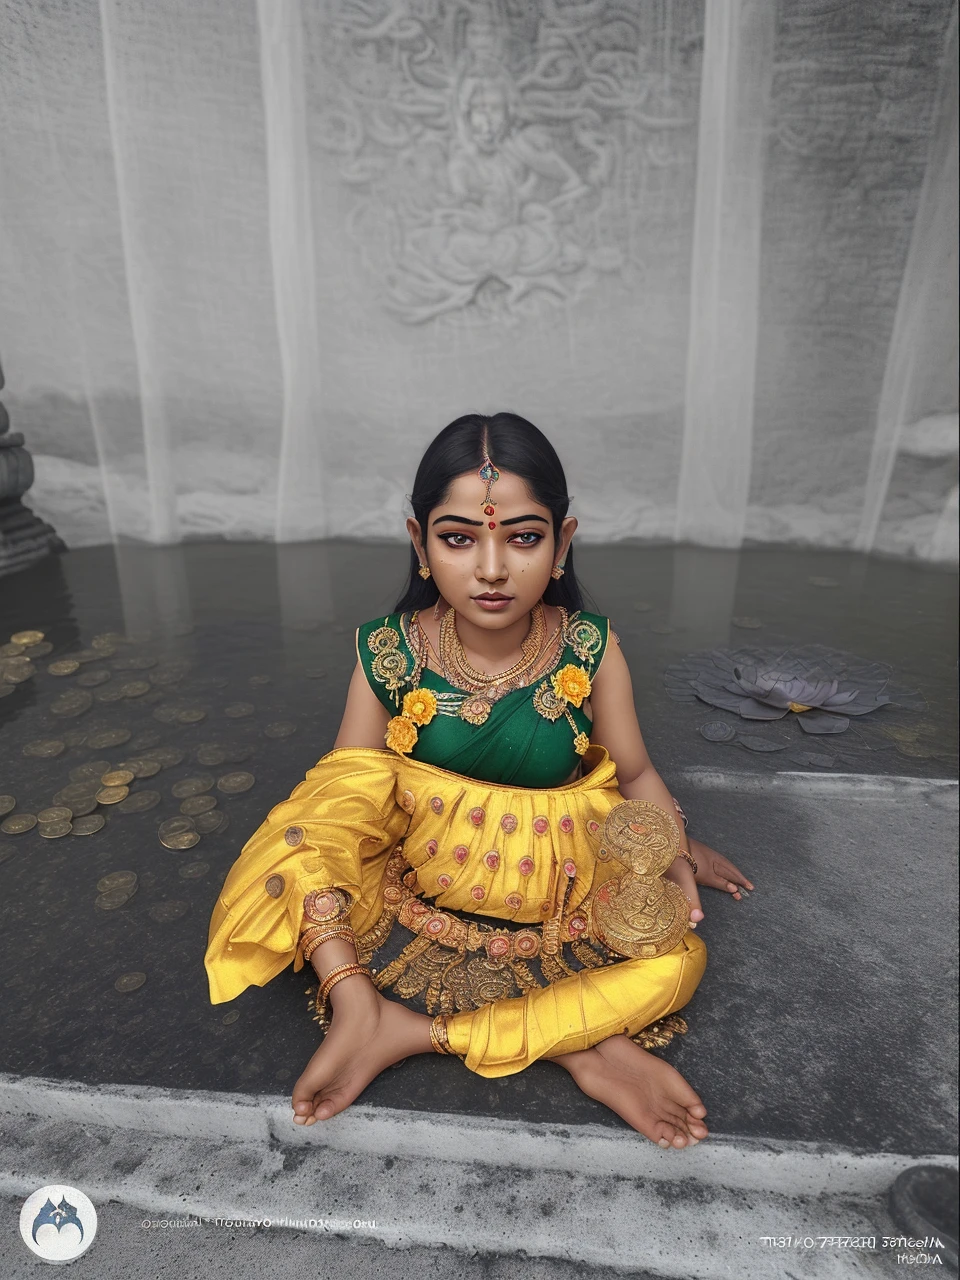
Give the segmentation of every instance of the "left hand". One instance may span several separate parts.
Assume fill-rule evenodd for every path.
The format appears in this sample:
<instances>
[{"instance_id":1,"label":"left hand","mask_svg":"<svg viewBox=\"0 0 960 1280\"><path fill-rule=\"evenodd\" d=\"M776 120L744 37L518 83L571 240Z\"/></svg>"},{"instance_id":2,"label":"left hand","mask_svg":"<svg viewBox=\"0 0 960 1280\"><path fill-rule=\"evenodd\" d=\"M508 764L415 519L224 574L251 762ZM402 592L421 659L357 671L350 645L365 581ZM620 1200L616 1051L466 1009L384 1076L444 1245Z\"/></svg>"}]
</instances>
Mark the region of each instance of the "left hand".
<instances>
[{"instance_id":1,"label":"left hand","mask_svg":"<svg viewBox=\"0 0 960 1280\"><path fill-rule=\"evenodd\" d=\"M678 884L687 900L690 911L690 927L695 929L698 923L704 919L704 914L702 910L692 867L684 858L678 856L664 874L664 878L669 879Z\"/></svg>"},{"instance_id":2,"label":"left hand","mask_svg":"<svg viewBox=\"0 0 960 1280\"><path fill-rule=\"evenodd\" d=\"M746 891L753 891L754 884L724 856L703 843L688 836L688 843L691 855L697 863L696 883L730 893L734 900L738 901L742 900L741 888ZM686 864L691 874L693 869Z\"/></svg>"}]
</instances>

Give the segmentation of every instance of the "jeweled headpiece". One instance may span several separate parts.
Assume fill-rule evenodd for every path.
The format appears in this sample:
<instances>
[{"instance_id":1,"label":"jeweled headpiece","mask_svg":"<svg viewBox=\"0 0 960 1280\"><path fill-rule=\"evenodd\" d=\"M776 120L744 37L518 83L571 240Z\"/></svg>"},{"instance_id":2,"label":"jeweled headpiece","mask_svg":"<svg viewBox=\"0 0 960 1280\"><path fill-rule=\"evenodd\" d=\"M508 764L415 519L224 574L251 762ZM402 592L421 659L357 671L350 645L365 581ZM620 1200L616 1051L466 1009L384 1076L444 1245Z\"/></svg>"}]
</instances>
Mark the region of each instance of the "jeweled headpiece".
<instances>
[{"instance_id":1,"label":"jeweled headpiece","mask_svg":"<svg viewBox=\"0 0 960 1280\"><path fill-rule=\"evenodd\" d=\"M481 503L485 515L493 516L496 503L490 496L492 485L500 478L500 474L490 459L486 442L483 446L483 463L477 474L486 485L485 497Z\"/></svg>"}]
</instances>

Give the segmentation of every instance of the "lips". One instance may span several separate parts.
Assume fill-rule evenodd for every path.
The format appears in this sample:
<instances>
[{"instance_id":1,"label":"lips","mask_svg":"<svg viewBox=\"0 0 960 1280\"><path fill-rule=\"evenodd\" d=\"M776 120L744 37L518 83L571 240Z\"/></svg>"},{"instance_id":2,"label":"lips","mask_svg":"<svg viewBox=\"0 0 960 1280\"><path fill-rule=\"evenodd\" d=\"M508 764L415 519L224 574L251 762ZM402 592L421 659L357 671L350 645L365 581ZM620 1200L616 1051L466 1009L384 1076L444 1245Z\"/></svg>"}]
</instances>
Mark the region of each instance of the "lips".
<instances>
[{"instance_id":1,"label":"lips","mask_svg":"<svg viewBox=\"0 0 960 1280\"><path fill-rule=\"evenodd\" d=\"M510 601L512 598L499 593L484 593L472 598L476 600L493 601Z\"/></svg>"}]
</instances>

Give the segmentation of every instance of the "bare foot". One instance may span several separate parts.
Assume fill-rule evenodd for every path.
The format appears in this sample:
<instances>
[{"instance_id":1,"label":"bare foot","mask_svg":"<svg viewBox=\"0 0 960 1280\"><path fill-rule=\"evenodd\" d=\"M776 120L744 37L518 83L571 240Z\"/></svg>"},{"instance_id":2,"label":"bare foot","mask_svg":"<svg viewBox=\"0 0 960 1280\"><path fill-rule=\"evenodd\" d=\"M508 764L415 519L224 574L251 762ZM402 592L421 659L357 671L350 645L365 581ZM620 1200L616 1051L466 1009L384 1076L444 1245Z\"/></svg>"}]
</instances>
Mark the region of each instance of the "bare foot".
<instances>
[{"instance_id":1,"label":"bare foot","mask_svg":"<svg viewBox=\"0 0 960 1280\"><path fill-rule=\"evenodd\" d=\"M368 980L349 978L340 983L331 1023L322 1042L293 1088L294 1123L307 1126L330 1118L346 1108L381 1071L416 1053L433 1051L429 1033L431 1019L383 997Z\"/></svg>"},{"instance_id":2,"label":"bare foot","mask_svg":"<svg viewBox=\"0 0 960 1280\"><path fill-rule=\"evenodd\" d=\"M642 1048L625 1035L616 1035L587 1050L564 1054L551 1059L568 1070L581 1089L588 1095L604 1103L628 1122L632 1127L663 1148L693 1146L709 1134L703 1119L707 1112L694 1090L672 1066Z\"/></svg>"}]
</instances>

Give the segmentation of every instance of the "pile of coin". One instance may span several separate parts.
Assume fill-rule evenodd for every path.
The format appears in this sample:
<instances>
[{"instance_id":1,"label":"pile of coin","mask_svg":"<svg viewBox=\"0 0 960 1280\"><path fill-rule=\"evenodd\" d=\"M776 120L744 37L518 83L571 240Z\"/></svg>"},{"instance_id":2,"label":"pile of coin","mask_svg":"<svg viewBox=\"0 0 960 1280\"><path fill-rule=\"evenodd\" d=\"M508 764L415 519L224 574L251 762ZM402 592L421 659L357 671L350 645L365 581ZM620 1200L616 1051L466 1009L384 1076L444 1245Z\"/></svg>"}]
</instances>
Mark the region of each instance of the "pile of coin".
<instances>
[{"instance_id":1,"label":"pile of coin","mask_svg":"<svg viewBox=\"0 0 960 1280\"><path fill-rule=\"evenodd\" d=\"M97 882L98 895L94 904L102 910L114 910L125 905L137 893L138 877L134 871L116 871L107 874Z\"/></svg>"},{"instance_id":2,"label":"pile of coin","mask_svg":"<svg viewBox=\"0 0 960 1280\"><path fill-rule=\"evenodd\" d=\"M195 846L201 838L194 820L187 816L181 816L164 821L158 829L158 836L161 842L166 848L177 851L187 850Z\"/></svg>"}]
</instances>

